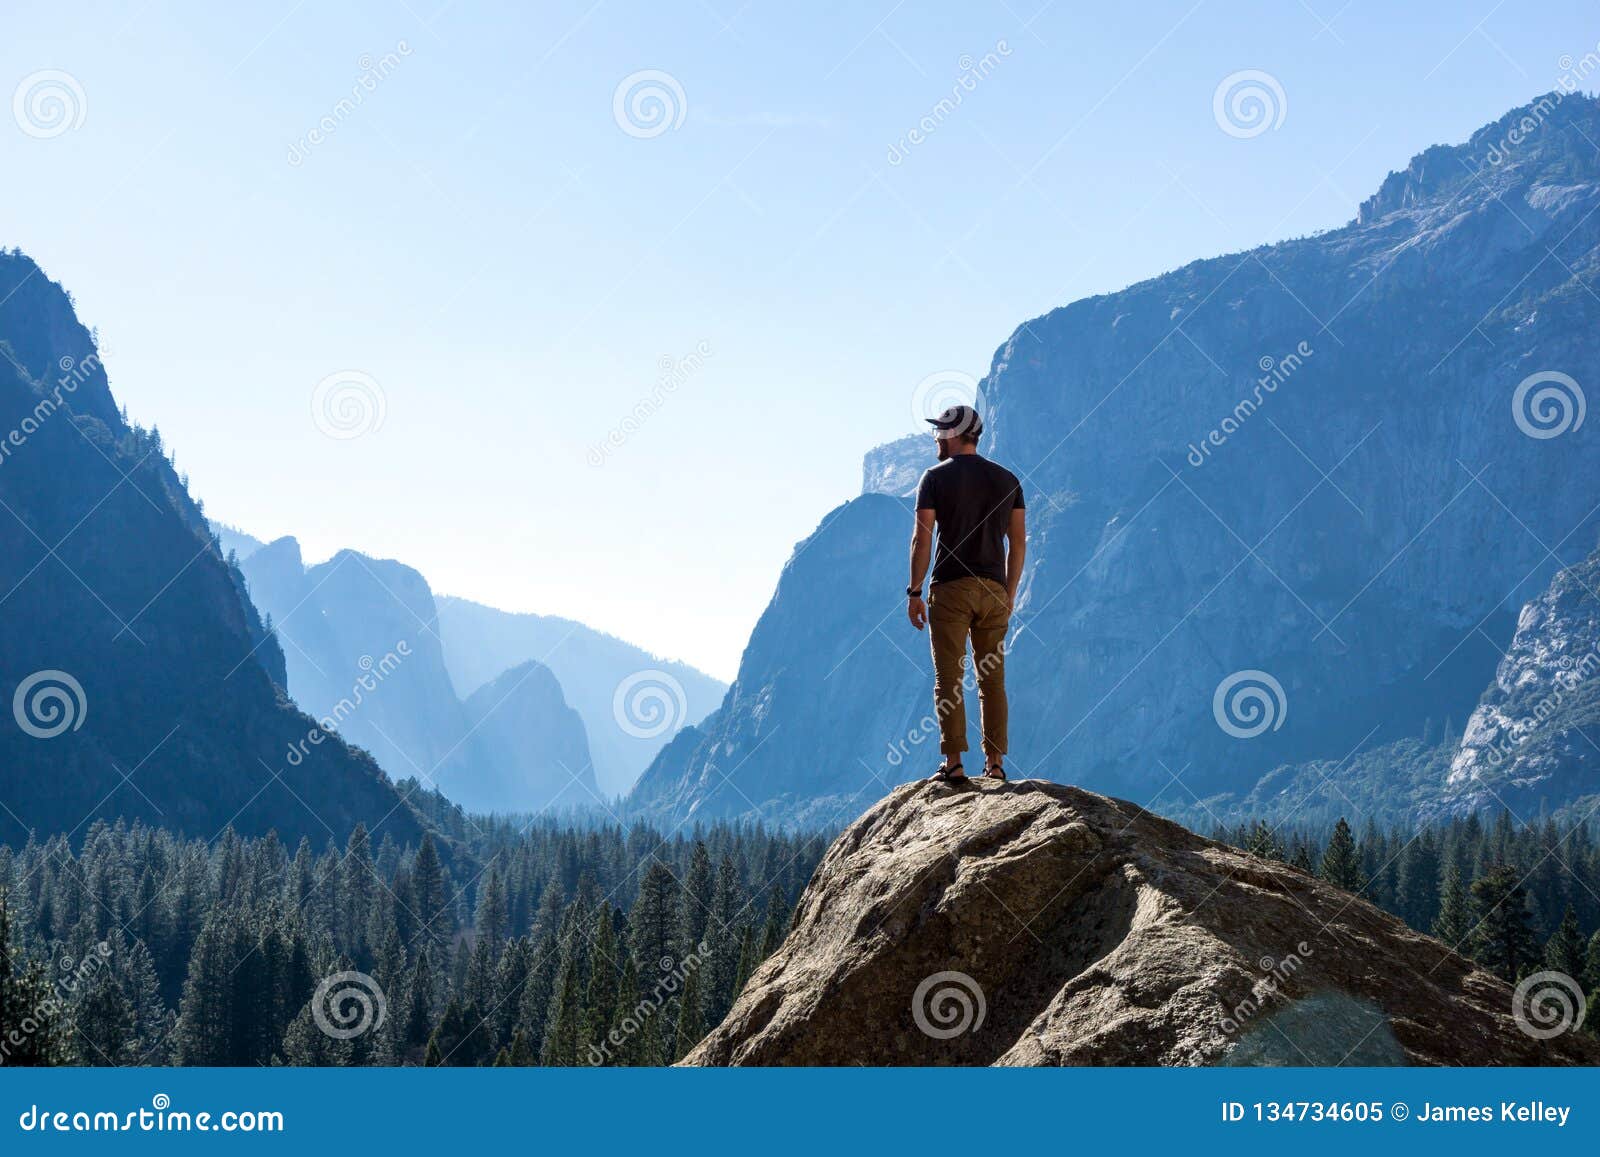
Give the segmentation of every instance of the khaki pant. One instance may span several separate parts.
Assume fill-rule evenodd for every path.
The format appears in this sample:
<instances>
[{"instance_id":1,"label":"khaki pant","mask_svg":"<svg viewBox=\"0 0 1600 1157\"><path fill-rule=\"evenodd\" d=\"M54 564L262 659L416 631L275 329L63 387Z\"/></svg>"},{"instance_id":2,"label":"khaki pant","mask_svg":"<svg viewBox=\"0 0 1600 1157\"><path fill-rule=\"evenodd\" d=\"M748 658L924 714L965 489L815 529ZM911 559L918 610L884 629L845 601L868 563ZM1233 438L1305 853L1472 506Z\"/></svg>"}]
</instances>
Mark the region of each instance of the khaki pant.
<instances>
[{"instance_id":1,"label":"khaki pant","mask_svg":"<svg viewBox=\"0 0 1600 1157\"><path fill-rule=\"evenodd\" d=\"M935 674L935 708L941 731L941 752L948 754L967 751L967 731L963 679L968 665L966 640L971 636L980 705L980 727L984 752L989 756L1004 755L1007 750L1007 704L1004 680L1004 641L1009 625L1009 608L1006 587L990 579L966 578L939 583L929 592L928 621Z\"/></svg>"}]
</instances>

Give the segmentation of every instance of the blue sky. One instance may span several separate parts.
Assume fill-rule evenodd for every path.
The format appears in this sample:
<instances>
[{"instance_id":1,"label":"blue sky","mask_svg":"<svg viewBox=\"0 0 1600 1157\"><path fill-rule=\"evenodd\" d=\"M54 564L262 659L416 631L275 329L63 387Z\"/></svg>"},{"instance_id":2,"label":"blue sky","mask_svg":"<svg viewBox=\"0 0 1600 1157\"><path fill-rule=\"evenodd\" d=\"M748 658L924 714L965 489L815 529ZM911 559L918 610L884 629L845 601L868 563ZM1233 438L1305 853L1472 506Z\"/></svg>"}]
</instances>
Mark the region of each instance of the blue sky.
<instances>
[{"instance_id":1,"label":"blue sky","mask_svg":"<svg viewBox=\"0 0 1600 1157\"><path fill-rule=\"evenodd\" d=\"M158 425L209 513L264 537L296 534L313 560L346 546L412 563L443 593L581 619L727 678L793 544L858 488L861 452L912 429L916 386L934 373L984 374L995 349L1020 322L1082 296L1114 290L1195 259L1343 224L1385 175L1431 143L1452 142L1544 90L1600 41L1600 12L1582 3L1181 2L1086 6L1061 2L769 4L386 0L338 6L274 3L8 4L0 46L0 90L52 88L69 106L67 128L43 105L0 118L0 244L22 247L73 293L83 320L100 331L114 390L138 421ZM1225 76L1267 72L1282 93L1273 126L1255 134L1219 128L1212 100ZM321 381L355 371L351 430L312 412ZM664 123L615 99L623 79L644 71L673 106ZM593 449L652 395L660 404L603 455ZM662 390L663 366L685 367Z\"/></svg>"}]
</instances>

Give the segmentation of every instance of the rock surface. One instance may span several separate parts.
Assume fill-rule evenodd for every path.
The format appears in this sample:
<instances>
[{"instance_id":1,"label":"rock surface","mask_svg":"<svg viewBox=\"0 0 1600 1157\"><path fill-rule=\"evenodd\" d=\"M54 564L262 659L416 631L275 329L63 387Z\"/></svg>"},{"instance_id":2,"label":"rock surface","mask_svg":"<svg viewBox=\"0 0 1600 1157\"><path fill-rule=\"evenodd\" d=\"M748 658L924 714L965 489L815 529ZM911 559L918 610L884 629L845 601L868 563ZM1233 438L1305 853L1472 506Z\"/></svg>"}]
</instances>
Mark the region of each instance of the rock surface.
<instances>
[{"instance_id":1,"label":"rock surface","mask_svg":"<svg viewBox=\"0 0 1600 1157\"><path fill-rule=\"evenodd\" d=\"M1491 686L1472 715L1450 769L1442 810L1459 813L1503 805L1524 816L1600 791L1600 728L1600 580L1600 550L1583 562L1557 573L1548 590L1522 608L1515 634Z\"/></svg>"},{"instance_id":2,"label":"rock surface","mask_svg":"<svg viewBox=\"0 0 1600 1157\"><path fill-rule=\"evenodd\" d=\"M862 494L884 494L893 497L913 497L923 473L937 461L934 441L928 434L919 432L873 448L863 456Z\"/></svg>"},{"instance_id":3,"label":"rock surface","mask_svg":"<svg viewBox=\"0 0 1600 1157\"><path fill-rule=\"evenodd\" d=\"M841 835L816 870L783 947L758 969L726 1019L685 1060L700 1065L1000 1064L1004 1065L1423 1064L1600 1064L1600 1042L1570 1032L1542 1041L1519 1030L1510 986L1369 904L1293 868L1211 842L1122 801L1038 780L1000 786L911 784L897 789Z\"/></svg>"}]
</instances>

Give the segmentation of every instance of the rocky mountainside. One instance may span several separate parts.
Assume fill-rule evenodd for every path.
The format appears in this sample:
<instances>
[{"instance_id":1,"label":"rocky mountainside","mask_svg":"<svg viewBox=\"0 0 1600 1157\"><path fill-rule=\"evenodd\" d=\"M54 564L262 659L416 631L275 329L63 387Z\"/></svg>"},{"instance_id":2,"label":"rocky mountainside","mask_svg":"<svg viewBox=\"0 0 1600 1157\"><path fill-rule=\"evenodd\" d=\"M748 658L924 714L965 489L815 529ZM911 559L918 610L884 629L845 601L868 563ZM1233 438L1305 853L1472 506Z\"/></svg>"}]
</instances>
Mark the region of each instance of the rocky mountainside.
<instances>
[{"instance_id":1,"label":"rocky mountainside","mask_svg":"<svg viewBox=\"0 0 1600 1157\"><path fill-rule=\"evenodd\" d=\"M368 750L395 780L414 776L470 811L533 811L550 805L591 806L599 797L583 725L567 704L556 678L536 663L527 664L462 704L446 669L446 650L434 596L424 577L410 566L345 550L323 563L306 568L296 539L283 537L247 555L241 564L251 596L285 646L288 692L305 710L332 723L343 738Z\"/></svg>"},{"instance_id":2,"label":"rocky mountainside","mask_svg":"<svg viewBox=\"0 0 1600 1157\"><path fill-rule=\"evenodd\" d=\"M1470 714L1512 637L1517 609L1596 544L1600 465L1582 396L1600 332L1600 151L1600 102L1555 93L1452 146L1432 148L1394 175L1344 228L1191 265L1116 293L1085 299L1025 323L1001 346L981 387L989 433L983 449L1021 476L1030 504L1030 560L1009 645L1013 766L1158 804L1250 789L1271 771L1419 736ZM909 515L891 496L867 494L828 516L787 567L726 700L698 737L669 745L642 779L634 797L644 811L800 819L874 777L890 782L931 765L926 640L904 624L902 594ZM1506 148L1507 133L1526 117L1537 127Z\"/></svg>"},{"instance_id":3,"label":"rocky mountainside","mask_svg":"<svg viewBox=\"0 0 1600 1157\"><path fill-rule=\"evenodd\" d=\"M1483 700L1473 713L1449 769L1443 810L1465 811L1502 805L1525 817L1538 814L1540 807L1600 792L1600 608L1600 553L1599 549L1584 562L1558 573L1547 591L1522 609L1513 640Z\"/></svg>"},{"instance_id":4,"label":"rocky mountainside","mask_svg":"<svg viewBox=\"0 0 1600 1157\"><path fill-rule=\"evenodd\" d=\"M842 833L817 867L783 946L756 971L726 1018L684 1061L701 1065L1125 1065L1600 1064L1600 1041L1570 1032L1542 1040L1521 1029L1511 986L1361 900L1291 867L1208 841L1125 802L1039 780L994 787L915 784L900 788Z\"/></svg>"},{"instance_id":5,"label":"rocky mountainside","mask_svg":"<svg viewBox=\"0 0 1600 1157\"><path fill-rule=\"evenodd\" d=\"M728 686L689 665L656 657L641 648L577 622L557 616L508 612L459 598L438 598L440 632L446 642L444 660L459 696L475 695L484 685L532 659L541 662L555 674L566 700L584 721L598 788L609 797L629 791L656 754L685 726L699 722L720 704ZM632 690L660 690L661 716L636 719L627 704Z\"/></svg>"},{"instance_id":6,"label":"rocky mountainside","mask_svg":"<svg viewBox=\"0 0 1600 1157\"><path fill-rule=\"evenodd\" d=\"M595 807L601 800L583 720L564 698L563 689L551 669L531 659L479 688L461 706L470 738L464 756L447 761L441 773L441 791L470 810L532 811Z\"/></svg>"},{"instance_id":7,"label":"rocky mountainside","mask_svg":"<svg viewBox=\"0 0 1600 1157\"><path fill-rule=\"evenodd\" d=\"M243 592L244 580L227 562L154 432L129 426L115 404L94 338L78 321L66 292L15 251L0 255L0 698L0 842L21 843L30 833L81 832L95 817L136 819L209 840L231 824L239 832L342 841L357 821L402 843L418 839L420 824L372 759L338 741L307 743L316 726L281 694L285 659Z\"/></svg>"},{"instance_id":8,"label":"rocky mountainside","mask_svg":"<svg viewBox=\"0 0 1600 1157\"><path fill-rule=\"evenodd\" d=\"M1514 635L1493 679L1461 732L1458 720L1427 721L1421 735L1363 748L1340 757L1279 766L1245 789L1162 803L1163 814L1198 827L1258 820L1328 825L1343 815L1406 827L1452 815L1508 809L1522 823L1557 812L1589 820L1600 803L1600 627L1600 551L1556 573L1549 588L1522 608Z\"/></svg>"},{"instance_id":9,"label":"rocky mountainside","mask_svg":"<svg viewBox=\"0 0 1600 1157\"><path fill-rule=\"evenodd\" d=\"M936 461L936 442L926 433L918 433L872 448L863 458L862 494L885 494L895 497L914 497L922 473Z\"/></svg>"}]
</instances>

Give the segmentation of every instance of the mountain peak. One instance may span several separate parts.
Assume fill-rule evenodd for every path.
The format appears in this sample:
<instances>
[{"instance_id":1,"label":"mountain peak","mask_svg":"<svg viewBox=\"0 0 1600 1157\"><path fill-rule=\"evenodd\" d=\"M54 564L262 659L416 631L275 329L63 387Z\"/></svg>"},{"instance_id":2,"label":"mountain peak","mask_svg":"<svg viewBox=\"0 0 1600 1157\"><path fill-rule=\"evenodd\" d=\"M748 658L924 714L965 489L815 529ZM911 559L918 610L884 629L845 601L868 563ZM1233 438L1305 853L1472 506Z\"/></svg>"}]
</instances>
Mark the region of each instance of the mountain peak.
<instances>
[{"instance_id":1,"label":"mountain peak","mask_svg":"<svg viewBox=\"0 0 1600 1157\"><path fill-rule=\"evenodd\" d=\"M1557 90L1544 94L1476 131L1464 145L1434 145L1413 157L1405 169L1389 173L1374 195L1361 204L1356 224L1367 225L1392 212L1410 208L1473 183L1488 181L1491 189L1500 173L1511 181L1538 174L1594 180L1600 173L1593 142L1600 138L1600 100L1576 91Z\"/></svg>"},{"instance_id":2,"label":"mountain peak","mask_svg":"<svg viewBox=\"0 0 1600 1157\"><path fill-rule=\"evenodd\" d=\"M1570 1035L1540 1042L1517 1027L1511 986L1366 902L1298 869L1205 839L1129 803L1041 780L999 786L910 784L897 789L837 838L818 866L782 948L757 970L727 1017L685 1060L699 1065L1066 1064L1548 1064L1600 1062L1600 1043Z\"/></svg>"}]
</instances>

